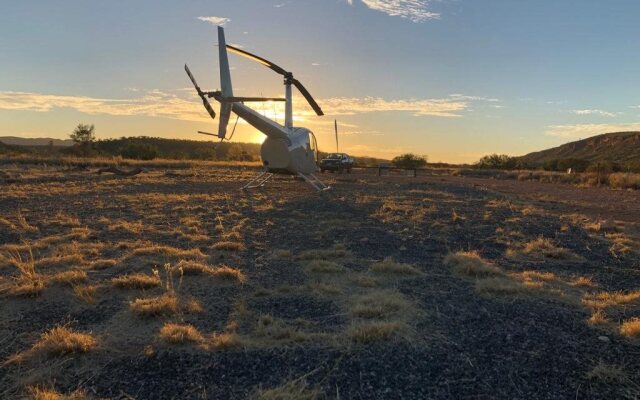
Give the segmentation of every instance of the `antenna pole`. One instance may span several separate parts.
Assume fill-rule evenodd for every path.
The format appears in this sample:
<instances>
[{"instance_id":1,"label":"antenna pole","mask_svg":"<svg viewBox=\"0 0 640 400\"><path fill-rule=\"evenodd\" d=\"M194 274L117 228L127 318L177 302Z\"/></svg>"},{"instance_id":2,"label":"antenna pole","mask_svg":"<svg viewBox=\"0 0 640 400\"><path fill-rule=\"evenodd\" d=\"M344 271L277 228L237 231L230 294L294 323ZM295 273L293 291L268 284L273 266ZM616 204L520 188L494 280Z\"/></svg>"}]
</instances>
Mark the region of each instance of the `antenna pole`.
<instances>
[{"instance_id":1,"label":"antenna pole","mask_svg":"<svg viewBox=\"0 0 640 400\"><path fill-rule=\"evenodd\" d=\"M339 152L338 137L338 133L337 120L334 120L335 133L336 145L336 152Z\"/></svg>"}]
</instances>

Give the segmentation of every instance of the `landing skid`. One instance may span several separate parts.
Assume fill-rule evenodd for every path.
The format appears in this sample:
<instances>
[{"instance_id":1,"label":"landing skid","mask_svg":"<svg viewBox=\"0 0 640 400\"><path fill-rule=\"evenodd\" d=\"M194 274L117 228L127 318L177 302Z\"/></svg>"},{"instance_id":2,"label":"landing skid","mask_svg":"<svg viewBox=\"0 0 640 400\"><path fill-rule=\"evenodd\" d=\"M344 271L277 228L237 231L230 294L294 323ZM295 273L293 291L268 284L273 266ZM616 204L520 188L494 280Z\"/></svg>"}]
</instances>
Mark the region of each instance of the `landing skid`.
<instances>
[{"instance_id":1,"label":"landing skid","mask_svg":"<svg viewBox=\"0 0 640 400\"><path fill-rule=\"evenodd\" d=\"M242 190L251 189L255 188L262 187L266 184L266 182L272 178L274 174L267 171L264 171L252 179L245 185L240 189Z\"/></svg>"},{"instance_id":2,"label":"landing skid","mask_svg":"<svg viewBox=\"0 0 640 400\"><path fill-rule=\"evenodd\" d=\"M262 187L272 178L274 174L268 171L264 171L252 179L240 189L243 190L252 189ZM298 171L297 176L303 179L307 183L311 186L317 191L325 191L331 189L331 187L325 184L317 177L311 173L305 174Z\"/></svg>"},{"instance_id":3,"label":"landing skid","mask_svg":"<svg viewBox=\"0 0 640 400\"><path fill-rule=\"evenodd\" d=\"M315 189L318 191L325 191L331 189L331 187L326 185L317 177L313 174L312 173L306 174L299 172L296 174L303 179L310 185Z\"/></svg>"}]
</instances>

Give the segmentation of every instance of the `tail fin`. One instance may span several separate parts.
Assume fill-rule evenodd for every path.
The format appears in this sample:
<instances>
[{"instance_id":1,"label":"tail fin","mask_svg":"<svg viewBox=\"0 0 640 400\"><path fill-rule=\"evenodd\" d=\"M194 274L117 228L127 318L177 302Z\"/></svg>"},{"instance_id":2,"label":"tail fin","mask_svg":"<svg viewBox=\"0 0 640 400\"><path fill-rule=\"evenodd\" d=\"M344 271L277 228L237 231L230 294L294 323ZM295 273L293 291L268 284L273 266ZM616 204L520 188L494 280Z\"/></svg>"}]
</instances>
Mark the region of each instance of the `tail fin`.
<instances>
[{"instance_id":1,"label":"tail fin","mask_svg":"<svg viewBox=\"0 0 640 400\"><path fill-rule=\"evenodd\" d=\"M219 66L220 72L220 78L222 97L233 97L232 85L225 37L223 28L219 26L218 29ZM233 107L231 103L221 102L218 136L223 139L225 138L226 134L227 126L229 122L231 113Z\"/></svg>"}]
</instances>

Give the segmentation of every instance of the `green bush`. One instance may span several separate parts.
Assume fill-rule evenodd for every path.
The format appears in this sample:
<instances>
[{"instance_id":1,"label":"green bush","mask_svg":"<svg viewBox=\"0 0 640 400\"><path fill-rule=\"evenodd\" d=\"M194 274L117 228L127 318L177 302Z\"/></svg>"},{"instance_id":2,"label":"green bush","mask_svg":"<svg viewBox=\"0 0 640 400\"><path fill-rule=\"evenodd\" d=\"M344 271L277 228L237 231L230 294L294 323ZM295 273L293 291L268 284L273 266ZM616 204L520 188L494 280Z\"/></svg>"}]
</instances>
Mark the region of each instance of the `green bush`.
<instances>
[{"instance_id":1,"label":"green bush","mask_svg":"<svg viewBox=\"0 0 640 400\"><path fill-rule=\"evenodd\" d=\"M120 155L124 158L143 160L151 160L156 158L158 154L157 148L149 144L136 142L130 142L121 150Z\"/></svg>"}]
</instances>

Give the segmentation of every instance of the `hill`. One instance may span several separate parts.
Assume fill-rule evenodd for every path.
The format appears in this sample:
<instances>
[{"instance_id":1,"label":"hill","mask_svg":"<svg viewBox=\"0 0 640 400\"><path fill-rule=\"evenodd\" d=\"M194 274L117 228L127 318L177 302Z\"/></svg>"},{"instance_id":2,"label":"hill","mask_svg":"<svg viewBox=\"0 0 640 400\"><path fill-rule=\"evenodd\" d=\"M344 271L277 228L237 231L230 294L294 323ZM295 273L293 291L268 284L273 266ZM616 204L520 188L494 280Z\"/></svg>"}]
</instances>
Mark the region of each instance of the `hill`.
<instances>
[{"instance_id":1,"label":"hill","mask_svg":"<svg viewBox=\"0 0 640 400\"><path fill-rule=\"evenodd\" d=\"M553 148L528 154L518 158L525 164L540 165L554 160L565 159L578 159L590 162L610 162L622 164L636 163L640 162L640 132L616 132L614 133L608 133L569 143Z\"/></svg>"},{"instance_id":2,"label":"hill","mask_svg":"<svg viewBox=\"0 0 640 400\"><path fill-rule=\"evenodd\" d=\"M1 142L7 145L30 146L48 146L51 144L54 146L62 146L66 147L71 146L74 144L72 140L67 140L47 138L26 138L10 136L4 136L0 138L0 142Z\"/></svg>"}]
</instances>

